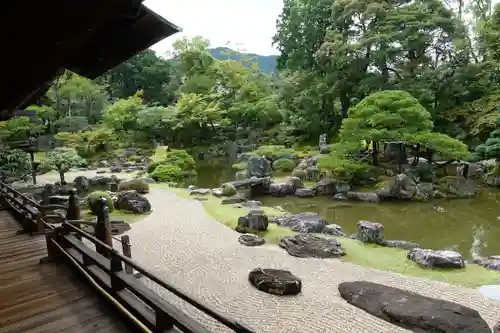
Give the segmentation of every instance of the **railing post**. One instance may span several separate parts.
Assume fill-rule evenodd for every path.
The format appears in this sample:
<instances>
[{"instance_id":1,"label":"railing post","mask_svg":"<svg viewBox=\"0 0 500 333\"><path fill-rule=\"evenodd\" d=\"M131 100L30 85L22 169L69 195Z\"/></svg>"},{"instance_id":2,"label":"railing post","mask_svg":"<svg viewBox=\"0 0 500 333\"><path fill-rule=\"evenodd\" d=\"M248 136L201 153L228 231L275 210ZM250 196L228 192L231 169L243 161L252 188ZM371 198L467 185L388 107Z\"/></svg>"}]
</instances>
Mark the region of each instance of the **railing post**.
<instances>
[{"instance_id":1,"label":"railing post","mask_svg":"<svg viewBox=\"0 0 500 333\"><path fill-rule=\"evenodd\" d=\"M126 284L120 279L116 276L116 273L123 271L123 266L120 257L113 252L110 252L110 261L111 287L114 292L119 291L125 288Z\"/></svg>"},{"instance_id":2,"label":"railing post","mask_svg":"<svg viewBox=\"0 0 500 333\"><path fill-rule=\"evenodd\" d=\"M80 214L79 199L77 194L77 190L74 188L69 191L69 196L67 214L66 219L69 220L74 220L72 221L80 220ZM75 234L76 237L81 240L82 238L83 237L79 234ZM80 224L75 224L76 227L80 228Z\"/></svg>"},{"instance_id":3,"label":"railing post","mask_svg":"<svg viewBox=\"0 0 500 333\"><path fill-rule=\"evenodd\" d=\"M95 235L97 239L111 247L113 246L112 241L111 229L110 225L109 216L109 210L107 206L107 199L102 196L99 200L99 204L100 206L99 213L97 216L97 222L95 228ZM108 250L97 244L96 245L96 251L106 257L110 255Z\"/></svg>"},{"instance_id":4,"label":"railing post","mask_svg":"<svg viewBox=\"0 0 500 333\"><path fill-rule=\"evenodd\" d=\"M122 247L123 253L123 255L129 258L131 258L131 248L130 239L128 235L123 235L121 238ZM133 267L127 264L127 263L123 263L125 264L125 270L127 273L128 274L133 274Z\"/></svg>"},{"instance_id":5,"label":"railing post","mask_svg":"<svg viewBox=\"0 0 500 333\"><path fill-rule=\"evenodd\" d=\"M58 248L53 244L53 240L55 241L59 238L58 235L61 229L59 227L52 230L48 230L45 234L46 243L47 251L47 256L40 259L40 264L49 263L55 261L60 255L59 251L58 253Z\"/></svg>"}]
</instances>

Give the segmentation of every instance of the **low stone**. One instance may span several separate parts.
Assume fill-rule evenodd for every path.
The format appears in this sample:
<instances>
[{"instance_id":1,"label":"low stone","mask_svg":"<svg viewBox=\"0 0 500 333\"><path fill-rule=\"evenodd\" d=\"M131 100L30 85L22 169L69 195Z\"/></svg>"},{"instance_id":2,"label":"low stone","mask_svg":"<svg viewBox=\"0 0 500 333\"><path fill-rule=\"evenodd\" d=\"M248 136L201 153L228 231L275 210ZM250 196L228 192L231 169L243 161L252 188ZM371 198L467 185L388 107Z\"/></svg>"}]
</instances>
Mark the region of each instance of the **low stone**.
<instances>
[{"instance_id":1,"label":"low stone","mask_svg":"<svg viewBox=\"0 0 500 333\"><path fill-rule=\"evenodd\" d=\"M268 227L269 221L267 215L263 211L257 210L251 210L247 216L243 216L238 219L238 223L235 231L241 232L245 232L249 230L258 231L266 231Z\"/></svg>"},{"instance_id":2,"label":"low stone","mask_svg":"<svg viewBox=\"0 0 500 333\"><path fill-rule=\"evenodd\" d=\"M488 325L476 310L452 302L423 296L415 293L392 287L366 281L340 282L338 289L342 297L349 303L373 315L386 321L415 332L466 333L490 333L491 331Z\"/></svg>"},{"instance_id":3,"label":"low stone","mask_svg":"<svg viewBox=\"0 0 500 333\"><path fill-rule=\"evenodd\" d=\"M294 194L295 190L292 184L286 183L271 183L268 190L270 195L280 197L288 195Z\"/></svg>"},{"instance_id":4,"label":"low stone","mask_svg":"<svg viewBox=\"0 0 500 333\"><path fill-rule=\"evenodd\" d=\"M74 182L76 189L81 190L87 190L90 186L90 182L88 178L84 176L79 176L74 179Z\"/></svg>"},{"instance_id":5,"label":"low stone","mask_svg":"<svg viewBox=\"0 0 500 333\"><path fill-rule=\"evenodd\" d=\"M221 204L233 204L242 203L247 201L247 199L237 194L238 195L232 196L234 197L224 198L221 202Z\"/></svg>"},{"instance_id":6,"label":"low stone","mask_svg":"<svg viewBox=\"0 0 500 333\"><path fill-rule=\"evenodd\" d=\"M367 221L359 221L357 226L358 226L357 238L364 243L384 244L384 226L379 223Z\"/></svg>"},{"instance_id":7,"label":"low stone","mask_svg":"<svg viewBox=\"0 0 500 333\"><path fill-rule=\"evenodd\" d=\"M311 189L318 195L332 195L337 193L337 189L335 180L329 179L324 179L317 182L313 185Z\"/></svg>"},{"instance_id":8,"label":"low stone","mask_svg":"<svg viewBox=\"0 0 500 333\"><path fill-rule=\"evenodd\" d=\"M306 212L298 214L276 218L276 222L278 225L290 228L294 231L302 233L318 233L322 232L326 225L326 222L319 214L311 212Z\"/></svg>"},{"instance_id":9,"label":"low stone","mask_svg":"<svg viewBox=\"0 0 500 333\"><path fill-rule=\"evenodd\" d=\"M482 266L488 269L493 270L500 271L500 256L491 256L486 260L481 263L481 267Z\"/></svg>"},{"instance_id":10,"label":"low stone","mask_svg":"<svg viewBox=\"0 0 500 333\"><path fill-rule=\"evenodd\" d=\"M281 238L280 241L279 246L286 250L291 255L296 257L305 258L309 257L312 258L338 258L345 255L345 252L337 240L324 238L311 234L298 234L293 236L286 236Z\"/></svg>"},{"instance_id":11,"label":"low stone","mask_svg":"<svg viewBox=\"0 0 500 333\"><path fill-rule=\"evenodd\" d=\"M237 191L235 187L230 183L225 183L221 185L221 191L223 195L228 197L233 196L237 194Z\"/></svg>"},{"instance_id":12,"label":"low stone","mask_svg":"<svg viewBox=\"0 0 500 333\"><path fill-rule=\"evenodd\" d=\"M346 192L346 197L351 200L366 202L372 203L376 203L380 201L379 197L376 193L368 192Z\"/></svg>"},{"instance_id":13,"label":"low stone","mask_svg":"<svg viewBox=\"0 0 500 333\"><path fill-rule=\"evenodd\" d=\"M301 189L297 189L295 192L295 196L302 198L314 197L315 196L315 192L312 189L308 188L305 188Z\"/></svg>"},{"instance_id":14,"label":"low stone","mask_svg":"<svg viewBox=\"0 0 500 333\"><path fill-rule=\"evenodd\" d=\"M247 207L251 210L257 210L261 209L261 202L259 201L254 200L250 200L246 202Z\"/></svg>"},{"instance_id":15,"label":"low stone","mask_svg":"<svg viewBox=\"0 0 500 333\"><path fill-rule=\"evenodd\" d=\"M210 193L211 191L211 189L203 188L199 188L201 189L195 189L190 192L190 195L205 195Z\"/></svg>"},{"instance_id":16,"label":"low stone","mask_svg":"<svg viewBox=\"0 0 500 333\"><path fill-rule=\"evenodd\" d=\"M343 193L338 193L334 195L332 199L335 200L343 201L348 200L347 196Z\"/></svg>"},{"instance_id":17,"label":"low stone","mask_svg":"<svg viewBox=\"0 0 500 333\"><path fill-rule=\"evenodd\" d=\"M98 174L102 174L106 173L106 170L97 170L96 173Z\"/></svg>"},{"instance_id":18,"label":"low stone","mask_svg":"<svg viewBox=\"0 0 500 333\"><path fill-rule=\"evenodd\" d=\"M238 171L235 175L235 179L237 180L241 180L248 179L249 177L248 171L246 170L242 170Z\"/></svg>"},{"instance_id":19,"label":"low stone","mask_svg":"<svg viewBox=\"0 0 500 333\"><path fill-rule=\"evenodd\" d=\"M465 262L461 254L455 251L445 250L434 250L418 248L414 248L409 251L407 255L408 259L413 261L420 265L425 267L438 268L465 268Z\"/></svg>"},{"instance_id":20,"label":"low stone","mask_svg":"<svg viewBox=\"0 0 500 333\"><path fill-rule=\"evenodd\" d=\"M346 234L342 227L336 224L327 224L323 230L323 233L331 235L340 236L344 236L345 238Z\"/></svg>"},{"instance_id":21,"label":"low stone","mask_svg":"<svg viewBox=\"0 0 500 333\"><path fill-rule=\"evenodd\" d=\"M198 188L194 185L189 185L187 189L190 191L192 191Z\"/></svg>"},{"instance_id":22,"label":"low stone","mask_svg":"<svg viewBox=\"0 0 500 333\"><path fill-rule=\"evenodd\" d=\"M234 205L231 207L236 208L243 208L243 206L241 205Z\"/></svg>"},{"instance_id":23,"label":"low stone","mask_svg":"<svg viewBox=\"0 0 500 333\"><path fill-rule=\"evenodd\" d=\"M118 173L122 172L122 167L120 166L111 166L110 168L110 172L113 173Z\"/></svg>"},{"instance_id":24,"label":"low stone","mask_svg":"<svg viewBox=\"0 0 500 333\"><path fill-rule=\"evenodd\" d=\"M249 273L249 280L251 284L259 290L267 293L281 296L286 295L295 295L301 292L302 284L301 279L292 274L290 271L274 269L266 269L256 268Z\"/></svg>"},{"instance_id":25,"label":"low stone","mask_svg":"<svg viewBox=\"0 0 500 333\"><path fill-rule=\"evenodd\" d=\"M115 207L120 210L123 210L135 213L143 213L151 211L151 205L147 198L133 190L129 191L125 191L119 192L116 197Z\"/></svg>"},{"instance_id":26,"label":"low stone","mask_svg":"<svg viewBox=\"0 0 500 333\"><path fill-rule=\"evenodd\" d=\"M415 248L419 248L419 244L403 240L385 240L382 245L393 248L398 248L410 250Z\"/></svg>"},{"instance_id":27,"label":"low stone","mask_svg":"<svg viewBox=\"0 0 500 333\"><path fill-rule=\"evenodd\" d=\"M271 175L271 166L270 161L266 158L262 156L251 156L248 160L247 171L249 175L249 176L262 177L267 177Z\"/></svg>"},{"instance_id":28,"label":"low stone","mask_svg":"<svg viewBox=\"0 0 500 333\"><path fill-rule=\"evenodd\" d=\"M206 201L209 199L205 197L195 197L194 200L201 201Z\"/></svg>"},{"instance_id":29,"label":"low stone","mask_svg":"<svg viewBox=\"0 0 500 333\"><path fill-rule=\"evenodd\" d=\"M391 180L387 187L377 192L378 196L383 199L390 200L410 200L416 195L417 191L417 187L415 183L408 175L404 174L398 174Z\"/></svg>"},{"instance_id":30,"label":"low stone","mask_svg":"<svg viewBox=\"0 0 500 333\"><path fill-rule=\"evenodd\" d=\"M224 196L222 189L218 188L214 188L216 189L212 189L212 194L217 197L221 197Z\"/></svg>"},{"instance_id":31,"label":"low stone","mask_svg":"<svg viewBox=\"0 0 500 333\"><path fill-rule=\"evenodd\" d=\"M49 200L49 204L63 205L67 205L69 200L69 196L57 195L53 195L48 198Z\"/></svg>"},{"instance_id":32,"label":"low stone","mask_svg":"<svg viewBox=\"0 0 500 333\"><path fill-rule=\"evenodd\" d=\"M251 234L244 234L240 236L239 235L238 242L241 244L247 246L259 246L265 244L265 240L261 237L257 235Z\"/></svg>"}]
</instances>

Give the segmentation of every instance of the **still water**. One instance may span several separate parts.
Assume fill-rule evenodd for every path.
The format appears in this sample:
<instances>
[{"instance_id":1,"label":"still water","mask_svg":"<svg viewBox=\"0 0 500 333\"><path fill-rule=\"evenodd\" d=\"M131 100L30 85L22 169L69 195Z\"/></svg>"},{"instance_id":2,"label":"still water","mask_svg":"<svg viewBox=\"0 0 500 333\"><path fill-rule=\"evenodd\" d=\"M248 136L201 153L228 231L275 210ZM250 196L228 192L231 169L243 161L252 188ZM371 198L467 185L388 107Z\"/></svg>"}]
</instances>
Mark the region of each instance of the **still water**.
<instances>
[{"instance_id":1,"label":"still water","mask_svg":"<svg viewBox=\"0 0 500 333\"><path fill-rule=\"evenodd\" d=\"M435 203L381 203L377 204L357 203L333 201L324 196L304 199L291 196L280 198L268 196L259 199L265 206L280 206L291 213L310 212L315 212L319 214L330 223L336 223L343 227L347 233L355 233L357 222L362 219L382 223L385 227L386 239L405 240L415 242L424 247L433 249L456 248L466 257L472 258L472 251L484 256L500 255L500 191L495 189L485 189L476 199L442 200ZM223 160L209 162L198 162L197 186L204 187L216 187L224 182L233 180L235 171L231 169L231 162ZM437 203L439 210L434 207Z\"/></svg>"}]
</instances>

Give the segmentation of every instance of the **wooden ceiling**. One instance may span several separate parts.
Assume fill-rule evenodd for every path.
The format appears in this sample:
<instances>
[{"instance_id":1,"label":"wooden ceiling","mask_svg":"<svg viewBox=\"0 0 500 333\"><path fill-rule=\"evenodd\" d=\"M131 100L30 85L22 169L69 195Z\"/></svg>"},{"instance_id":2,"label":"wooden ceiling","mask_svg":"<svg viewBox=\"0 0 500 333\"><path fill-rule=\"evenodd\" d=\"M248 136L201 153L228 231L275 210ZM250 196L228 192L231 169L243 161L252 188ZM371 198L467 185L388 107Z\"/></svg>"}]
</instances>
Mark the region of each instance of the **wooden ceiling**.
<instances>
[{"instance_id":1,"label":"wooden ceiling","mask_svg":"<svg viewBox=\"0 0 500 333\"><path fill-rule=\"evenodd\" d=\"M92 79L102 74L108 70L161 40L178 32L179 28L161 17L143 5L141 0L82 0L78 1L58 0L44 1L22 0L7 0L2 2L2 9L0 13L0 41L3 64L0 74L0 121L10 118L14 110L23 108L35 102L48 88L54 77L65 68Z\"/></svg>"}]
</instances>

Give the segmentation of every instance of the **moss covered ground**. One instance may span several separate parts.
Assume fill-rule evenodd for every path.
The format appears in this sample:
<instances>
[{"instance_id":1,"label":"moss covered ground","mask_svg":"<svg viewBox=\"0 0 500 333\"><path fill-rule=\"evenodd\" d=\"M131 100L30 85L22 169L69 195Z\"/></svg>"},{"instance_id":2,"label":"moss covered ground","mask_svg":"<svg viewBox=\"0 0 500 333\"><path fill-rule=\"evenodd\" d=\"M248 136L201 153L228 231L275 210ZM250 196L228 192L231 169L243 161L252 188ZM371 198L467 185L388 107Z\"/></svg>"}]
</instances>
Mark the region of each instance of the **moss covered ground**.
<instances>
[{"instance_id":1,"label":"moss covered ground","mask_svg":"<svg viewBox=\"0 0 500 333\"><path fill-rule=\"evenodd\" d=\"M475 287L488 284L496 284L500 283L500 273L495 271L485 269L477 265L469 265L464 269L457 270L425 269L410 261L406 257L407 250L381 247L374 245L367 245L355 240L348 238L338 237L347 254L342 260L363 266L413 276L421 277L469 287ZM220 203L221 199L210 195L206 195L207 200L201 202L209 215L216 220L231 228L235 228L237 224L237 219L245 213L241 208L234 208L233 205L223 205ZM260 233L269 243L277 244L282 236L296 234L288 228L281 227L270 223L268 231ZM155 184L154 187L165 189L172 192L181 197L188 199L192 199L187 189L171 188L162 184ZM268 216L278 216L283 214L283 212L271 207L262 207Z\"/></svg>"}]
</instances>

